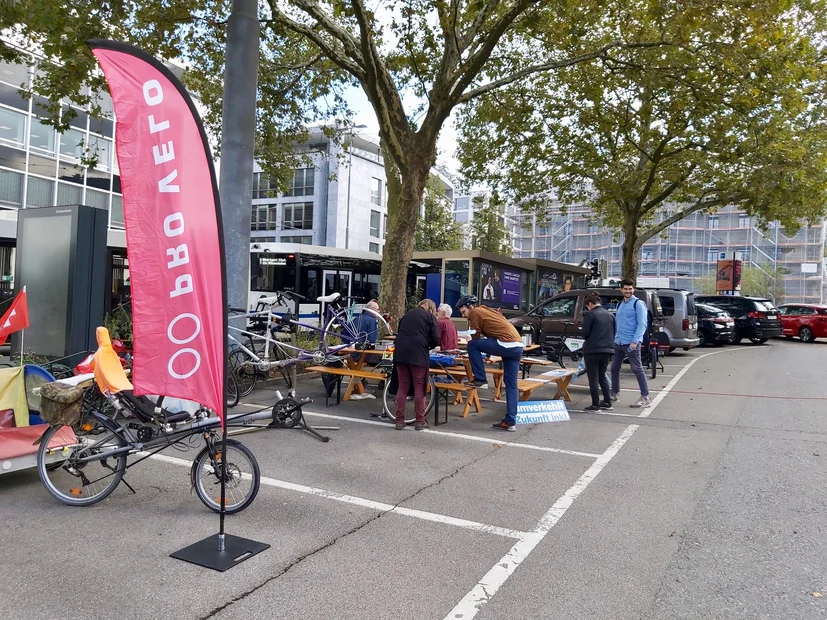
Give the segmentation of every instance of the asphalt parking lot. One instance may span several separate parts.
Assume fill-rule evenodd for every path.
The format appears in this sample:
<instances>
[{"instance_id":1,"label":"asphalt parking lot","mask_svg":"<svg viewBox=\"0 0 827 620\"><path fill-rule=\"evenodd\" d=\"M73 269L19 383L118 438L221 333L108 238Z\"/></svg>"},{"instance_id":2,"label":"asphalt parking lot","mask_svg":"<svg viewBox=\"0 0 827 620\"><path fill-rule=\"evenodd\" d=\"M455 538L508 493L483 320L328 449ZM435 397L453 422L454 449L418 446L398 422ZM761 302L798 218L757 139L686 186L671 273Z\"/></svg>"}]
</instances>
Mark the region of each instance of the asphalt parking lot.
<instances>
[{"instance_id":1,"label":"asphalt parking lot","mask_svg":"<svg viewBox=\"0 0 827 620\"><path fill-rule=\"evenodd\" d=\"M664 359L664 372L650 383L655 405L642 411L628 407L638 397L633 376L625 369L621 399L611 414L582 413L589 400L584 378L572 386L571 421L520 426L515 434L489 428L503 416L504 404L483 401L483 413L462 419L454 406L447 425L421 432L396 430L378 417L379 401L361 401L325 408L319 379L300 384L299 394L317 398L305 411L310 424L335 427L327 444L298 429L264 431L237 436L255 453L262 470L262 489L253 505L227 520L227 532L271 544L270 549L222 574L170 559L168 554L217 531L218 521L189 490L188 467L195 452L167 451L127 472L137 496L121 485L109 499L85 510L64 507L45 493L34 471L0 476L0 538L8 571L0 584L0 613L9 618L454 618L814 618L826 615L820 592L827 593L823 570L825 518L821 490L827 455L822 381L827 345L776 341L766 345L678 351ZM273 397L261 390L247 399L249 410Z\"/></svg>"}]
</instances>

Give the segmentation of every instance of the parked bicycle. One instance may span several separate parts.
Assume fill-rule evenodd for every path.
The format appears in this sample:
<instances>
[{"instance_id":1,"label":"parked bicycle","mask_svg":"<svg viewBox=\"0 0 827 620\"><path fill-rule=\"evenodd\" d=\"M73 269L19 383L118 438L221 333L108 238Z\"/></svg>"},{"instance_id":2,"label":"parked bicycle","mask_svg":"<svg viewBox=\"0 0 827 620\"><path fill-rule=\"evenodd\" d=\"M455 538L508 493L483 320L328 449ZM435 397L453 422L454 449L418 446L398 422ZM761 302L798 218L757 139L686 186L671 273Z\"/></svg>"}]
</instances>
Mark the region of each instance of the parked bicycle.
<instances>
[{"instance_id":1,"label":"parked bicycle","mask_svg":"<svg viewBox=\"0 0 827 620\"><path fill-rule=\"evenodd\" d=\"M253 390L257 382L268 377L271 370L277 371L290 389L292 384L288 370L289 366L301 362L324 363L342 349L367 345L369 336L359 317L363 314L370 315L376 322L377 339L392 334L391 327L381 314L365 306L358 305L346 307L339 304L340 294L336 293L316 299L321 303L326 303L323 328L308 322L302 322L293 312L275 313L273 307L284 307L292 303L297 307L303 296L293 292L284 291L257 301L268 310L250 313L236 308L230 308L239 318L243 317L255 324L245 329L232 325L228 334L233 350L230 356L230 365L236 373L240 397L246 396ZM279 337L287 332L318 335L318 345L310 350Z\"/></svg>"},{"instance_id":2,"label":"parked bicycle","mask_svg":"<svg viewBox=\"0 0 827 620\"><path fill-rule=\"evenodd\" d=\"M543 351L546 355L548 360L554 362L558 363L561 368L566 369L566 364L565 359L569 358L572 363L577 364L583 355L580 352L585 341L583 338L576 336L567 336L567 330L576 323L572 322L565 322L563 331L560 336L550 336L543 344Z\"/></svg>"},{"instance_id":3,"label":"parked bicycle","mask_svg":"<svg viewBox=\"0 0 827 620\"><path fill-rule=\"evenodd\" d=\"M146 397L137 397L116 354L112 349L107 329L98 327L98 350L95 357L95 383L85 388L58 383L40 386L42 416L50 425L40 438L37 459L39 477L49 493L63 503L72 506L88 506L103 500L122 482L135 492L124 479L125 470L169 447L187 451L200 437L206 444L194 459L190 474L191 482L200 500L213 511L220 511L218 490L223 477L226 484L225 508L228 515L243 510L254 500L260 485L260 471L256 459L246 446L230 438L226 442L226 450L221 451L220 420L208 409L201 407L194 411L171 411L163 408L163 396L156 403ZM136 461L127 464L128 456L140 455ZM254 414L232 418L257 419ZM261 419L272 416L268 413L259 414Z\"/></svg>"}]
</instances>

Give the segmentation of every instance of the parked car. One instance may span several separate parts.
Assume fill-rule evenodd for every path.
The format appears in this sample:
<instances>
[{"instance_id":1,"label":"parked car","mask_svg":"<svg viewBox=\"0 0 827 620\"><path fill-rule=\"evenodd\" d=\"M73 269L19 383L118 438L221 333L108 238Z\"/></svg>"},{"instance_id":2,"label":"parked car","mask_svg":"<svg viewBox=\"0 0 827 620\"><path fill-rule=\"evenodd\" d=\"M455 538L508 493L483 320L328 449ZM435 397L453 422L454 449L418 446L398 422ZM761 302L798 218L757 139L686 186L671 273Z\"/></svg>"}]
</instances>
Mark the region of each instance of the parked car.
<instances>
[{"instance_id":1,"label":"parked car","mask_svg":"<svg viewBox=\"0 0 827 620\"><path fill-rule=\"evenodd\" d=\"M720 295L700 295L696 297L696 302L711 305L728 312L735 321L735 329L732 341L736 345L745 338L756 344L764 343L770 338L781 336L781 326L780 315L771 300L763 298Z\"/></svg>"},{"instance_id":2,"label":"parked car","mask_svg":"<svg viewBox=\"0 0 827 620\"><path fill-rule=\"evenodd\" d=\"M781 316L782 332L785 337L790 338L797 336L803 342L813 342L817 338L827 338L827 306L812 304L783 304L778 309Z\"/></svg>"},{"instance_id":3,"label":"parked car","mask_svg":"<svg viewBox=\"0 0 827 620\"><path fill-rule=\"evenodd\" d=\"M583 316L585 309L585 297L595 291L601 295L603 307L613 313L623 300L623 296L619 288L606 287L601 288L572 290L557 295L543 302L526 313L514 317L509 320L518 330L525 334L530 330L533 342L545 345L547 340L559 338L563 334L577 336L582 328ZM652 316L661 318L662 310L657 292L653 290L635 289L635 296L645 304L651 321ZM569 327L566 323L573 323Z\"/></svg>"},{"instance_id":4,"label":"parked car","mask_svg":"<svg viewBox=\"0 0 827 620\"><path fill-rule=\"evenodd\" d=\"M698 334L700 341L700 346L704 346L708 344L726 344L731 342L734 336L735 326L734 319L725 311L714 306L698 303L696 306L698 318Z\"/></svg>"},{"instance_id":5,"label":"parked car","mask_svg":"<svg viewBox=\"0 0 827 620\"><path fill-rule=\"evenodd\" d=\"M699 345L698 328L698 319L694 297L694 293L678 289L660 289L656 290L662 309L663 320L661 324L669 339L670 349L681 348L687 350Z\"/></svg>"}]
</instances>

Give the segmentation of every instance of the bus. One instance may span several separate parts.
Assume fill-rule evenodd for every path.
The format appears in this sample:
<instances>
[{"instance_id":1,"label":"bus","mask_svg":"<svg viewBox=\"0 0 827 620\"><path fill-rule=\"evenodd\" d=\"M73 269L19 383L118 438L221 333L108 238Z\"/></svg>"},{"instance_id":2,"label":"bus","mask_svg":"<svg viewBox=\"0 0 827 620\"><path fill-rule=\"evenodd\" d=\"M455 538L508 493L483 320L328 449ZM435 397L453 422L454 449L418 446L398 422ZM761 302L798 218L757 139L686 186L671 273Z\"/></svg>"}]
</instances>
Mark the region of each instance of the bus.
<instances>
[{"instance_id":1,"label":"bus","mask_svg":"<svg viewBox=\"0 0 827 620\"><path fill-rule=\"evenodd\" d=\"M292 291L304 296L306 300L296 308L275 309L276 312L286 311L297 312L302 322L315 323L325 308L316 299L338 291L345 305L350 301L361 305L379 297L381 257L378 253L304 244L284 243L257 243L251 243L250 268L250 284L248 300L250 309L256 310L260 299L271 296L278 291ZM408 289L416 286L426 273L439 273L439 268L425 263L411 262L408 279Z\"/></svg>"}]
</instances>

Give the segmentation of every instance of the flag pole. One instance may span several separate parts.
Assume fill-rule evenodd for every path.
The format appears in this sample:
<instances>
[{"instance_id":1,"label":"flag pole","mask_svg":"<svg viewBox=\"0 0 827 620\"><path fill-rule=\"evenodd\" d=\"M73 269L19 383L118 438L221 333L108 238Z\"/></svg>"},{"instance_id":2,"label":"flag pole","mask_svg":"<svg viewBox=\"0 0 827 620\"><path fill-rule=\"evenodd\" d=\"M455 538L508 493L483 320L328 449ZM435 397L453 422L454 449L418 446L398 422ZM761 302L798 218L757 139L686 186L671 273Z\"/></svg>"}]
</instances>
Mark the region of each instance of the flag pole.
<instances>
[{"instance_id":1,"label":"flag pole","mask_svg":"<svg viewBox=\"0 0 827 620\"><path fill-rule=\"evenodd\" d=\"M22 367L24 364L24 340L25 328L21 330L20 353L20 366Z\"/></svg>"}]
</instances>

